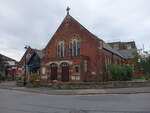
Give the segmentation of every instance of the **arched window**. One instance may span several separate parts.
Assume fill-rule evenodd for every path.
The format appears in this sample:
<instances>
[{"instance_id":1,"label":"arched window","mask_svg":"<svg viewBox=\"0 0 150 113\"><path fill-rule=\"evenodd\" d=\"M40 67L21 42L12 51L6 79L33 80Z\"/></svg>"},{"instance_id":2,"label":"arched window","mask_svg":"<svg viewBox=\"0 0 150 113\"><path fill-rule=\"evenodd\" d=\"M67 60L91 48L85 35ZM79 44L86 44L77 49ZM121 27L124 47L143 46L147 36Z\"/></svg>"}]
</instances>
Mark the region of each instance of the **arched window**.
<instances>
[{"instance_id":1,"label":"arched window","mask_svg":"<svg viewBox=\"0 0 150 113\"><path fill-rule=\"evenodd\" d=\"M64 62L59 65L62 67L68 67L70 65L68 63Z\"/></svg>"},{"instance_id":2,"label":"arched window","mask_svg":"<svg viewBox=\"0 0 150 113\"><path fill-rule=\"evenodd\" d=\"M57 47L57 56L60 57L65 57L65 45L64 41L60 41Z\"/></svg>"},{"instance_id":3,"label":"arched window","mask_svg":"<svg viewBox=\"0 0 150 113\"><path fill-rule=\"evenodd\" d=\"M80 52L80 47L79 40L75 39L73 39L72 42L72 56L79 56Z\"/></svg>"},{"instance_id":4,"label":"arched window","mask_svg":"<svg viewBox=\"0 0 150 113\"><path fill-rule=\"evenodd\" d=\"M52 67L57 67L57 64L53 63L49 66Z\"/></svg>"}]
</instances>

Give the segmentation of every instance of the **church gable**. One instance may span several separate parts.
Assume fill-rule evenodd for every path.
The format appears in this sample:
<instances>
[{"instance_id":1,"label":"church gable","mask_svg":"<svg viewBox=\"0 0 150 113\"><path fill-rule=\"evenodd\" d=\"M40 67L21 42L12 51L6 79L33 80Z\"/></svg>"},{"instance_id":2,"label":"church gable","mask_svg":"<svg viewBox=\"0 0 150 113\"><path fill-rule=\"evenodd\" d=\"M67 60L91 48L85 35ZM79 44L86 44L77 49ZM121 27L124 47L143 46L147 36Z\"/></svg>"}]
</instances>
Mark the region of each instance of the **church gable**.
<instances>
[{"instance_id":1,"label":"church gable","mask_svg":"<svg viewBox=\"0 0 150 113\"><path fill-rule=\"evenodd\" d=\"M74 40L78 40L83 46L82 45L81 49L84 48L86 49L87 48L90 46L93 51L97 51L95 50L98 49L99 43L98 38L97 38L84 27L77 21L71 16L68 14L67 14L63 21L51 39L44 50L45 55L48 56L54 57L59 56L58 53L59 49L58 48L60 42L65 42L65 48L69 49L72 45L72 41ZM67 51L67 53L64 54L69 54L68 52L73 52L71 51ZM75 54L77 54L76 52Z\"/></svg>"}]
</instances>

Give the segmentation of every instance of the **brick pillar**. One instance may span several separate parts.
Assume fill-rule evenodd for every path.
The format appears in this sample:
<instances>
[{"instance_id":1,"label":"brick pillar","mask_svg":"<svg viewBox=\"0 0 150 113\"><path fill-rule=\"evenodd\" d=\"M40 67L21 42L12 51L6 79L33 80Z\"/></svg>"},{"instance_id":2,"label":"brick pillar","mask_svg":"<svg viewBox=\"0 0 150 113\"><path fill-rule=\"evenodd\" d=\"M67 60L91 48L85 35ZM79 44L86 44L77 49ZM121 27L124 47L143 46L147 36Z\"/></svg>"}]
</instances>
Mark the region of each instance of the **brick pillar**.
<instances>
[{"instance_id":1,"label":"brick pillar","mask_svg":"<svg viewBox=\"0 0 150 113\"><path fill-rule=\"evenodd\" d=\"M61 80L61 70L62 70L60 65L58 65L57 72L57 78L60 82Z\"/></svg>"},{"instance_id":2,"label":"brick pillar","mask_svg":"<svg viewBox=\"0 0 150 113\"><path fill-rule=\"evenodd\" d=\"M73 65L69 65L69 81L72 81L71 76L72 78L73 72Z\"/></svg>"}]
</instances>

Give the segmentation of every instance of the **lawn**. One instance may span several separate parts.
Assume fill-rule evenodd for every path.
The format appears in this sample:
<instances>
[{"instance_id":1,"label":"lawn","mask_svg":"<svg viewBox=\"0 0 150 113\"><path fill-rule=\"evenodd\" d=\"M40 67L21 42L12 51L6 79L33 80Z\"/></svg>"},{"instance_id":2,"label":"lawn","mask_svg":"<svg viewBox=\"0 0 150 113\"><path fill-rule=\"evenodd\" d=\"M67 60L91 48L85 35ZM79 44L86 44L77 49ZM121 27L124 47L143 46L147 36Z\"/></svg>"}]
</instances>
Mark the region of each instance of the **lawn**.
<instances>
[{"instance_id":1,"label":"lawn","mask_svg":"<svg viewBox=\"0 0 150 113\"><path fill-rule=\"evenodd\" d=\"M132 81L138 82L142 81L140 82L145 81L146 81L145 77L141 77L139 78L133 78Z\"/></svg>"}]
</instances>

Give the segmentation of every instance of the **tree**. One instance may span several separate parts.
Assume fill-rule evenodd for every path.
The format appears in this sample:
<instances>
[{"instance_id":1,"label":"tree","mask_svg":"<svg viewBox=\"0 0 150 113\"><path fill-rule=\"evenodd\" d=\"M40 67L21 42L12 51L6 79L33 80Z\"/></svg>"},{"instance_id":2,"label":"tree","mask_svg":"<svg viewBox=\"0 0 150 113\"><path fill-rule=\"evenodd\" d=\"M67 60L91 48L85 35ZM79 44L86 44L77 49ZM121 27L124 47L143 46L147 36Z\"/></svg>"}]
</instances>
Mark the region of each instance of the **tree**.
<instances>
[{"instance_id":1,"label":"tree","mask_svg":"<svg viewBox=\"0 0 150 113\"><path fill-rule=\"evenodd\" d=\"M140 69L145 76L146 77L148 77L148 75L150 79L150 53L146 51L144 51L140 56L139 65L140 63Z\"/></svg>"},{"instance_id":2,"label":"tree","mask_svg":"<svg viewBox=\"0 0 150 113\"><path fill-rule=\"evenodd\" d=\"M140 64L140 62L139 61L141 57L140 53L136 52L131 53L133 54L134 58L133 60L134 64L134 71L139 71L141 67Z\"/></svg>"},{"instance_id":3,"label":"tree","mask_svg":"<svg viewBox=\"0 0 150 113\"><path fill-rule=\"evenodd\" d=\"M145 58L141 58L140 65L141 63L141 67L142 69L144 74L145 74L149 73L150 75L150 54L149 56Z\"/></svg>"}]
</instances>

